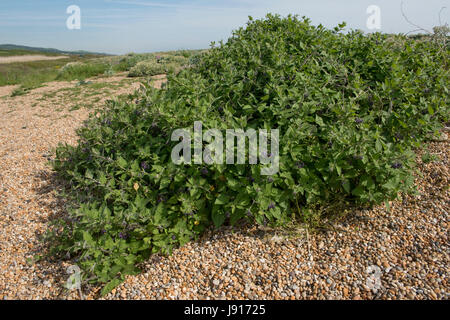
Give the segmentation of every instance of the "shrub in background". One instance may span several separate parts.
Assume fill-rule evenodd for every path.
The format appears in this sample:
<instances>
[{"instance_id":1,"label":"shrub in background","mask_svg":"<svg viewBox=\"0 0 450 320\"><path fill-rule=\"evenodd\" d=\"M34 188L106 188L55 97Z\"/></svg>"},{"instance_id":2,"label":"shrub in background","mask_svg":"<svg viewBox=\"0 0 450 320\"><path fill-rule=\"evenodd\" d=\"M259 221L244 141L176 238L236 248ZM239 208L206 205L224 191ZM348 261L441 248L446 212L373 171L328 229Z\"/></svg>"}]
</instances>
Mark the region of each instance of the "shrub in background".
<instances>
[{"instance_id":1,"label":"shrub in background","mask_svg":"<svg viewBox=\"0 0 450 320\"><path fill-rule=\"evenodd\" d=\"M161 74L178 72L184 67L188 64L189 60L182 55L171 55L165 54L163 55L156 55L150 59L140 62L130 69L129 76L132 77L151 76Z\"/></svg>"},{"instance_id":2,"label":"shrub in background","mask_svg":"<svg viewBox=\"0 0 450 320\"><path fill-rule=\"evenodd\" d=\"M164 74L168 73L172 73L181 69L180 65L173 63L159 63L155 61L142 61L137 64L132 68L130 69L129 76L131 77L135 77L150 76Z\"/></svg>"},{"instance_id":3,"label":"shrub in background","mask_svg":"<svg viewBox=\"0 0 450 320\"><path fill-rule=\"evenodd\" d=\"M81 80L101 74L105 73L110 69L110 65L107 63L93 61L91 62L85 62L87 63L79 62L75 62L69 63L62 67L58 73L57 80L72 80L76 79Z\"/></svg>"},{"instance_id":4,"label":"shrub in background","mask_svg":"<svg viewBox=\"0 0 450 320\"><path fill-rule=\"evenodd\" d=\"M117 64L114 68L118 71L128 71L137 64L142 61L148 60L153 58L155 54L148 53L144 54L140 54L130 53L126 55L122 57L121 57Z\"/></svg>"}]
</instances>

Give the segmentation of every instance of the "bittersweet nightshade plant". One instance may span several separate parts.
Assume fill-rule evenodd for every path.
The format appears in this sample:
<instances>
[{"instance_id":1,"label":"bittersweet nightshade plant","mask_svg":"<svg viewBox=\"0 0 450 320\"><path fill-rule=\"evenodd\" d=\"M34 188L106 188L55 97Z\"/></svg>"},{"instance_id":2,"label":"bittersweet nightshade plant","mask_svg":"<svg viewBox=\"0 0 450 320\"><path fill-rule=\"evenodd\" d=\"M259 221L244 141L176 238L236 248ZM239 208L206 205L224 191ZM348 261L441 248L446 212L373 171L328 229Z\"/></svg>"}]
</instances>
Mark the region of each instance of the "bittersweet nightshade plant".
<instances>
[{"instance_id":1,"label":"bittersweet nightshade plant","mask_svg":"<svg viewBox=\"0 0 450 320\"><path fill-rule=\"evenodd\" d=\"M168 77L168 84L161 91L147 86L124 101L111 101L98 117L94 115L78 132L80 145L58 147L54 167L61 177L70 182L73 187L69 196L73 204L70 216L79 220L60 219L49 233L54 255L77 257L85 280L106 284L103 294L115 287L126 275L140 272L136 266L154 253L170 253L174 248L200 236L206 228L236 223L243 220L257 224L284 225L291 221L313 223L340 213L348 206L367 206L395 199L398 193L412 191L415 150L426 139L432 136L448 118L448 47L443 48L433 41L417 41L401 35L395 36L376 33L366 35L358 31L341 32L343 25L334 30L312 26L308 19L269 15L264 19L251 21L243 28L236 30L231 38L197 57L194 65ZM175 129L191 127L199 119L205 128L230 129L253 129L276 128L280 131L279 172L268 180L261 173L262 165L201 165L195 164L175 165L171 160L171 150L179 142L172 142L169 137ZM136 110L142 111L145 116L136 116Z\"/></svg>"}]
</instances>

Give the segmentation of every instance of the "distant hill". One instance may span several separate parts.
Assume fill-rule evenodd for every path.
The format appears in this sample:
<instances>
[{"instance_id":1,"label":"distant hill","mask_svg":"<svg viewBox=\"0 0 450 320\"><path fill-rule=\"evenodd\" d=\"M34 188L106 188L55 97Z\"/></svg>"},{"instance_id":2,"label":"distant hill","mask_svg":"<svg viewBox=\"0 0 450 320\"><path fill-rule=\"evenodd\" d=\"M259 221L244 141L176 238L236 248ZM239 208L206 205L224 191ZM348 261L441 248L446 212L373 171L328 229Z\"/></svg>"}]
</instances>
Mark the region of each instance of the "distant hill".
<instances>
[{"instance_id":1,"label":"distant hill","mask_svg":"<svg viewBox=\"0 0 450 320\"><path fill-rule=\"evenodd\" d=\"M52 48L48 48L32 47L19 45L7 44L0 44L0 50L10 50L20 52L33 52L51 54L58 54L81 55L100 55L105 56L110 54L101 53L95 52L91 52L82 50L74 51L65 51Z\"/></svg>"}]
</instances>

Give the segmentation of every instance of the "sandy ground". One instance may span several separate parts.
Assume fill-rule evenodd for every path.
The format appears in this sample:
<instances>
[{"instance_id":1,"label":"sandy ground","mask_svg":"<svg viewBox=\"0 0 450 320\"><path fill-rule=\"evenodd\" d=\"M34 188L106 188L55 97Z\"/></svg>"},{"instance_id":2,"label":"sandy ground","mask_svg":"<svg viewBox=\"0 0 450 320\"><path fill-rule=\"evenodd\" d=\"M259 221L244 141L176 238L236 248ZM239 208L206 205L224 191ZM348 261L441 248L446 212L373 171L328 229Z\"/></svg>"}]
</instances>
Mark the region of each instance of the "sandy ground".
<instances>
[{"instance_id":1,"label":"sandy ground","mask_svg":"<svg viewBox=\"0 0 450 320\"><path fill-rule=\"evenodd\" d=\"M9 96L15 89L19 87L19 85L10 85L6 86L0 86L0 97L7 96Z\"/></svg>"},{"instance_id":2,"label":"sandy ground","mask_svg":"<svg viewBox=\"0 0 450 320\"><path fill-rule=\"evenodd\" d=\"M69 58L66 56L55 56L35 55L22 55L20 56L16 56L0 57L0 64L8 63L21 62L26 62L44 60L55 60Z\"/></svg>"},{"instance_id":3,"label":"sandy ground","mask_svg":"<svg viewBox=\"0 0 450 320\"><path fill-rule=\"evenodd\" d=\"M168 257L156 255L142 265L143 274L127 277L125 282L111 292L105 299L450 299L448 279L450 275L448 212L450 205L449 183L450 179L450 149L447 137L441 141L431 143L429 151L438 157L436 161L423 164L418 156L419 172L416 183L420 194L416 196L406 196L392 203L390 212L383 206L352 212L347 218L323 233L309 234L302 229L296 237L287 238L276 230L266 230L254 227L226 228L205 234L201 241L189 243ZM59 142L76 144L75 130L80 127L91 111L116 95L130 93L140 86L138 82L119 76L114 78L92 79L93 82L108 82L112 85L97 92L73 82L54 82L21 96L0 98L0 299L98 299L99 288L83 284L82 293L64 289L71 261L32 261L34 256L43 252L41 237L52 219L65 213L67 203L56 195L59 186L47 161L54 156L53 150ZM159 78L154 85L159 87L164 79ZM81 103L91 108L76 107Z\"/></svg>"}]
</instances>

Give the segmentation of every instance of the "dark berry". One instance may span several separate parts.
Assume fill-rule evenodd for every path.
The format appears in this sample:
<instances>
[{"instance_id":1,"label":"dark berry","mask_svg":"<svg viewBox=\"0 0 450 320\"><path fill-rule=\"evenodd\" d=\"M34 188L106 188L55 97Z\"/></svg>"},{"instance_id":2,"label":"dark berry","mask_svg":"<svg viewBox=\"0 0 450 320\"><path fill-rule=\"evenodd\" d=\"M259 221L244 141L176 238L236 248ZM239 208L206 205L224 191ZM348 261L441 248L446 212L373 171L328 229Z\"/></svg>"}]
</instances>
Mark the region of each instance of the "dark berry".
<instances>
[{"instance_id":1,"label":"dark berry","mask_svg":"<svg viewBox=\"0 0 450 320\"><path fill-rule=\"evenodd\" d=\"M128 238L127 237L126 234L125 234L121 232L119 234L119 238L124 239Z\"/></svg>"},{"instance_id":2,"label":"dark berry","mask_svg":"<svg viewBox=\"0 0 450 320\"><path fill-rule=\"evenodd\" d=\"M401 169L403 167L402 163L396 162L394 163L390 166L394 169Z\"/></svg>"},{"instance_id":3,"label":"dark berry","mask_svg":"<svg viewBox=\"0 0 450 320\"><path fill-rule=\"evenodd\" d=\"M144 161L142 162L141 163L141 167L143 170L147 170L149 168L147 163Z\"/></svg>"}]
</instances>

